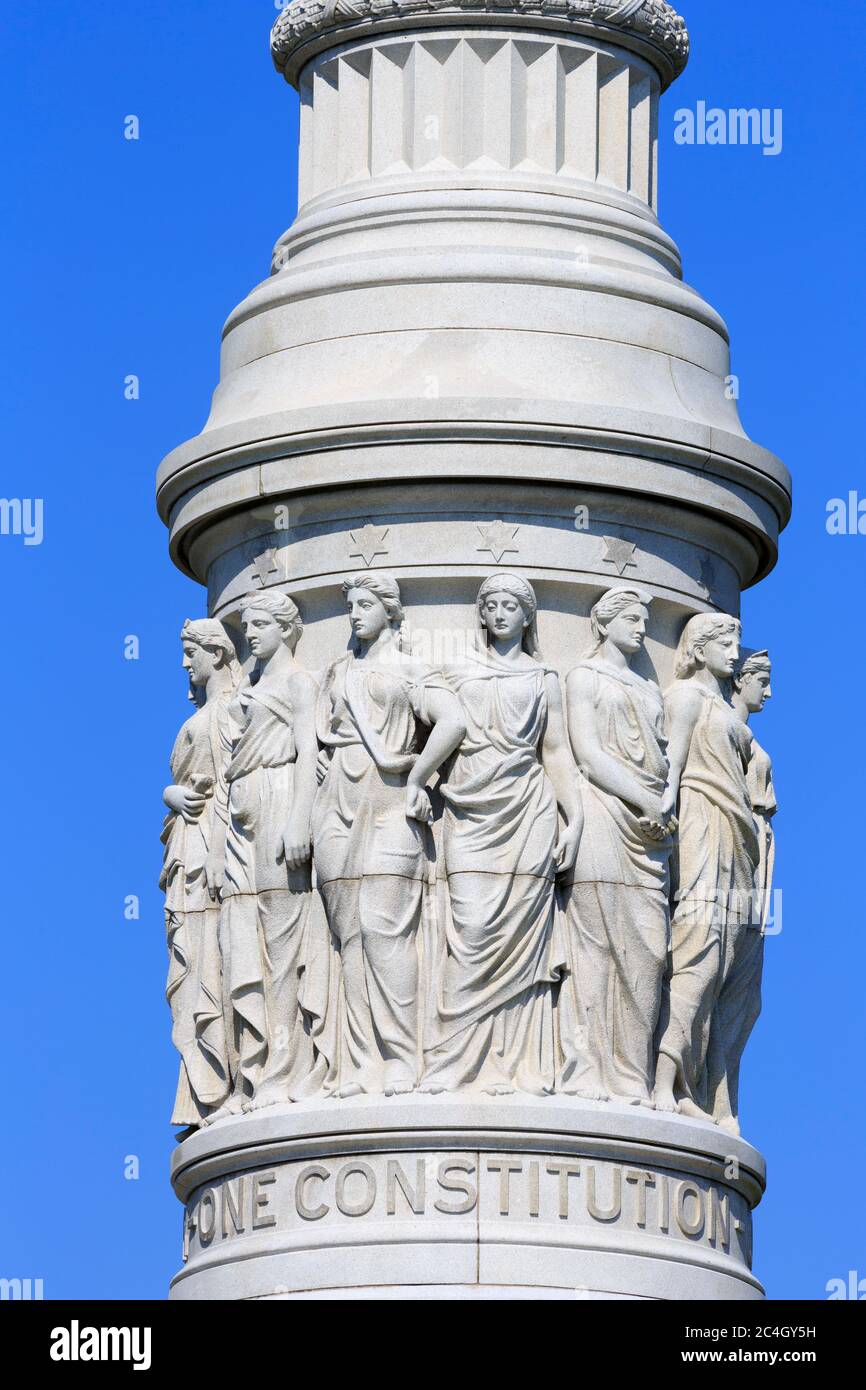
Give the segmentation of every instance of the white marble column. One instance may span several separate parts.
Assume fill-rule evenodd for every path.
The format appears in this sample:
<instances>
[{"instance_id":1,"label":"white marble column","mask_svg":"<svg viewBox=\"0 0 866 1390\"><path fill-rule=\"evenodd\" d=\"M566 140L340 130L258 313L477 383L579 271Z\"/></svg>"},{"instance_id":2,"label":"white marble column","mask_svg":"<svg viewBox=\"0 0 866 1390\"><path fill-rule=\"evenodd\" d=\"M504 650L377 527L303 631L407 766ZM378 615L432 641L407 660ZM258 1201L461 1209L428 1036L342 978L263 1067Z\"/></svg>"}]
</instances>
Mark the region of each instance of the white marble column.
<instances>
[{"instance_id":1,"label":"white marble column","mask_svg":"<svg viewBox=\"0 0 866 1390\"><path fill-rule=\"evenodd\" d=\"M780 461L745 435L729 385L729 336L720 315L683 281L679 251L657 217L659 102L689 56L685 24L663 0L422 3L418 0L292 0L273 28L273 60L302 99L298 217L276 243L272 273L231 313L224 329L221 374L205 429L164 459L157 491L176 564L208 588L209 611L238 636L239 600L251 590L275 587L293 595L305 621L298 659L316 672L346 649L342 578L358 570L383 568L397 576L418 640L431 662L446 658L453 633L470 629L479 582L497 567L518 571L536 586L543 655L564 676L589 642L591 604L613 583L632 581L653 597L653 618L641 672L667 687L683 623L698 611L738 612L741 592L771 570L790 510L790 478ZM762 1291L751 1273L751 1209L762 1192L763 1163L750 1147L697 1122L570 1101L467 1103L416 1097L398 1106L313 1102L217 1125L180 1146L174 1184L189 1213L179 1297L366 1296L386 1285L396 1297L459 1285L458 1297L574 1296L752 1298ZM501 1158L515 1162L513 1204L501 1182ZM725 1175L733 1143L742 1166L736 1181ZM570 1181L577 1197L565 1218L560 1205Z\"/></svg>"}]
</instances>

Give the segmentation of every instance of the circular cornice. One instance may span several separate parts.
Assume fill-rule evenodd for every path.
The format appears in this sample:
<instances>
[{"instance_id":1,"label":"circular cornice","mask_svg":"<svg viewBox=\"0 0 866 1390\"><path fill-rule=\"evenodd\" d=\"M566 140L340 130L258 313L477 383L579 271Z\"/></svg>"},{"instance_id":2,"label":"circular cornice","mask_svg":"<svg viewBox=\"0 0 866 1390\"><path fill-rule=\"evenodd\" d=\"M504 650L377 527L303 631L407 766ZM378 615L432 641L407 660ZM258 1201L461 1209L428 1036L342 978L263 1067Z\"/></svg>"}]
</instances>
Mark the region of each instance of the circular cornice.
<instances>
[{"instance_id":1,"label":"circular cornice","mask_svg":"<svg viewBox=\"0 0 866 1390\"><path fill-rule=\"evenodd\" d=\"M294 84L303 64L324 49L371 33L420 28L494 24L535 28L550 28L600 40L634 50L656 67L666 87L683 71L689 57L689 36L683 19L666 0L291 0L276 20L271 35L271 52L277 69Z\"/></svg>"}]
</instances>

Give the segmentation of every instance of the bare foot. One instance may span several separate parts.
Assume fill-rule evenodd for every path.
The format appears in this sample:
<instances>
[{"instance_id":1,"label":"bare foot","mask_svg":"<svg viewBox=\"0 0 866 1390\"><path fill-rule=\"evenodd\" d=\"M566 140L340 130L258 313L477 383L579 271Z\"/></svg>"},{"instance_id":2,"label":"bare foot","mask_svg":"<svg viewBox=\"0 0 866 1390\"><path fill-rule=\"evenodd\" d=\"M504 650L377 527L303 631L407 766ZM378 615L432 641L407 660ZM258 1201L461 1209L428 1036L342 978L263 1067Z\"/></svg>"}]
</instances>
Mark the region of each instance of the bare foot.
<instances>
[{"instance_id":1,"label":"bare foot","mask_svg":"<svg viewBox=\"0 0 866 1390\"><path fill-rule=\"evenodd\" d=\"M485 1092L492 1096L504 1096L514 1094L515 1089L514 1086L507 1082L496 1082L484 1088Z\"/></svg>"},{"instance_id":2,"label":"bare foot","mask_svg":"<svg viewBox=\"0 0 866 1390\"><path fill-rule=\"evenodd\" d=\"M233 1093L222 1106L211 1115L206 1118L205 1122L209 1125L221 1120L236 1116L242 1113L247 1098L242 1093Z\"/></svg>"},{"instance_id":3,"label":"bare foot","mask_svg":"<svg viewBox=\"0 0 866 1390\"><path fill-rule=\"evenodd\" d=\"M350 1082L338 1089L334 1094L337 1099L348 1099L364 1093L364 1088L359 1082Z\"/></svg>"},{"instance_id":4,"label":"bare foot","mask_svg":"<svg viewBox=\"0 0 866 1390\"><path fill-rule=\"evenodd\" d=\"M434 1080L423 1081L418 1085L417 1089L420 1094L433 1095L443 1094L451 1088L447 1082Z\"/></svg>"},{"instance_id":5,"label":"bare foot","mask_svg":"<svg viewBox=\"0 0 866 1390\"><path fill-rule=\"evenodd\" d=\"M607 1093L598 1086L593 1086L587 1083L570 1088L565 1088L563 1093L584 1100L599 1102L607 1102L610 1098Z\"/></svg>"},{"instance_id":6,"label":"bare foot","mask_svg":"<svg viewBox=\"0 0 866 1390\"><path fill-rule=\"evenodd\" d=\"M273 1105L289 1103L290 1098L281 1086L274 1082L267 1082L260 1086L252 1098L246 1099L243 1108L246 1113L266 1108Z\"/></svg>"},{"instance_id":7,"label":"bare foot","mask_svg":"<svg viewBox=\"0 0 866 1390\"><path fill-rule=\"evenodd\" d=\"M654 1107L658 1112L673 1114L678 1113L678 1105L672 1090L666 1087L657 1087L654 1093L653 1099Z\"/></svg>"},{"instance_id":8,"label":"bare foot","mask_svg":"<svg viewBox=\"0 0 866 1390\"><path fill-rule=\"evenodd\" d=\"M708 1114L692 1101L688 1098L684 1097L678 1102L677 1109L679 1114L685 1117L692 1118L710 1123L715 1123L712 1116Z\"/></svg>"},{"instance_id":9,"label":"bare foot","mask_svg":"<svg viewBox=\"0 0 866 1390\"><path fill-rule=\"evenodd\" d=\"M518 1077L516 1083L515 1089L523 1093L540 1097L545 1097L553 1094L554 1087L538 1080L529 1081Z\"/></svg>"},{"instance_id":10,"label":"bare foot","mask_svg":"<svg viewBox=\"0 0 866 1390\"><path fill-rule=\"evenodd\" d=\"M383 1091L386 1096L402 1095L409 1094L416 1088L416 1077L407 1071L399 1064L388 1062L385 1066L384 1070Z\"/></svg>"}]
</instances>

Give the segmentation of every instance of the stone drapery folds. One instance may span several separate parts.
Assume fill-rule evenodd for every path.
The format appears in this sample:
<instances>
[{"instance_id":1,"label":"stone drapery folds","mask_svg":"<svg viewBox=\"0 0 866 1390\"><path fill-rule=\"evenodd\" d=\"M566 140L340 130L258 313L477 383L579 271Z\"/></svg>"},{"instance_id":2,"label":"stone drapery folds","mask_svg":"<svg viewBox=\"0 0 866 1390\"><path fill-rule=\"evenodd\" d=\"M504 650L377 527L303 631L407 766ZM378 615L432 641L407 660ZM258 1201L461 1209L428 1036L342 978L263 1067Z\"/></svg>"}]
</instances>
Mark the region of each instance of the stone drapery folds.
<instances>
[{"instance_id":1,"label":"stone drapery folds","mask_svg":"<svg viewBox=\"0 0 866 1390\"><path fill-rule=\"evenodd\" d=\"M590 610L592 641L562 680L540 653L535 590L521 575L496 571L478 592L474 628L438 667L415 654L398 581L383 570L347 577L342 589L350 624L349 650L316 673L304 672L294 653L304 627L296 603L277 590L244 598L237 615L250 658L242 675L228 630L216 621L185 624L183 661L199 708L180 732L171 763L164 874L174 1038L183 1061L174 1122L194 1129L227 1116L308 1098L445 1092L566 1094L675 1112L738 1130L738 1076L743 1049L759 1012L764 935L774 862L772 767L747 724L771 694L767 653L740 654L740 622L723 614L698 614L686 623L677 652L676 678L666 692L633 668L652 626L650 594L624 582L605 592Z\"/></svg>"}]
</instances>

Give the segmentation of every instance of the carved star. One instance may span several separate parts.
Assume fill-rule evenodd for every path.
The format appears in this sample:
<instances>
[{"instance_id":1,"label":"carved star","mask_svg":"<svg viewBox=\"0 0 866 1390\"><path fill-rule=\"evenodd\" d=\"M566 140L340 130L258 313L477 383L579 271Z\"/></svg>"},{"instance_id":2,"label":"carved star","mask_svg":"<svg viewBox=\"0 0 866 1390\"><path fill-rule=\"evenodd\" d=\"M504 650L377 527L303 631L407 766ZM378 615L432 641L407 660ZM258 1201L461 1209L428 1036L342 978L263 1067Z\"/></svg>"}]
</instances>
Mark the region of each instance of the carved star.
<instances>
[{"instance_id":1,"label":"carved star","mask_svg":"<svg viewBox=\"0 0 866 1390\"><path fill-rule=\"evenodd\" d=\"M478 551L491 553L496 564L500 563L505 553L519 553L519 545L511 544L519 529L517 525L506 524L501 519L492 523L476 526L483 543L477 547Z\"/></svg>"},{"instance_id":2,"label":"carved star","mask_svg":"<svg viewBox=\"0 0 866 1390\"><path fill-rule=\"evenodd\" d=\"M377 527L368 522L362 529L350 532L351 538L357 548L350 553L350 558L361 558L366 566L371 566L379 554L384 555L388 553L388 547L383 544L389 532L390 527Z\"/></svg>"},{"instance_id":3,"label":"carved star","mask_svg":"<svg viewBox=\"0 0 866 1390\"><path fill-rule=\"evenodd\" d=\"M619 538L613 538L605 536L601 537L606 547L606 553L603 557L603 562L613 564L619 576L624 576L628 567L637 567L637 562L632 558L637 548L635 543L631 543Z\"/></svg>"},{"instance_id":4,"label":"carved star","mask_svg":"<svg viewBox=\"0 0 866 1390\"><path fill-rule=\"evenodd\" d=\"M700 577L699 582L700 586L705 592L708 598L716 582L716 575L713 563L709 556L704 555L701 560Z\"/></svg>"},{"instance_id":5,"label":"carved star","mask_svg":"<svg viewBox=\"0 0 866 1390\"><path fill-rule=\"evenodd\" d=\"M253 566L254 574L263 588L266 584L269 576L279 572L279 567L276 561L276 551L270 547L258 556Z\"/></svg>"}]
</instances>

